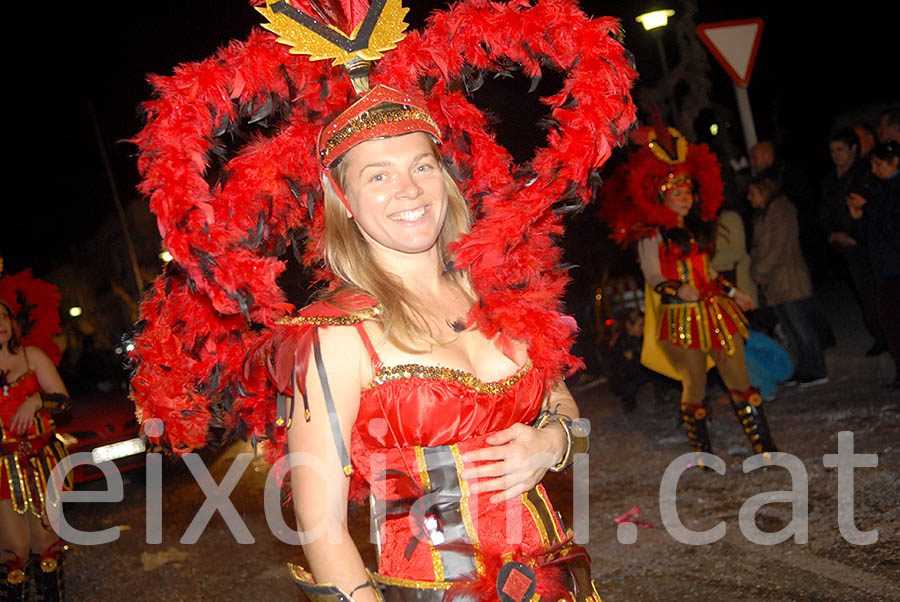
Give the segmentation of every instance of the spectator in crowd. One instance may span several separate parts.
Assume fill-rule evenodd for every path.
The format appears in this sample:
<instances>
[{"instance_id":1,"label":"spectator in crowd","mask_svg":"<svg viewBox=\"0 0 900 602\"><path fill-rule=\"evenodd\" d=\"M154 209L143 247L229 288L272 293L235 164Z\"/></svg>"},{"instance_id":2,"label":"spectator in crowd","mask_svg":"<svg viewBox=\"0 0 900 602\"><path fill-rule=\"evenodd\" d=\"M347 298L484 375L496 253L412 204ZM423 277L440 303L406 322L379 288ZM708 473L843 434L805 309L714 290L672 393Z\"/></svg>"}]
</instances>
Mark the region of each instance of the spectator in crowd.
<instances>
[{"instance_id":1,"label":"spectator in crowd","mask_svg":"<svg viewBox=\"0 0 900 602\"><path fill-rule=\"evenodd\" d=\"M640 309L634 308L623 312L616 318L614 335L611 341L610 372L610 389L621 399L623 410L626 414L634 411L636 407L636 397L639 389L648 383L652 383L655 405L661 405L668 401L675 402L678 397L677 382L643 366L640 362L643 342L644 318Z\"/></svg>"},{"instance_id":2,"label":"spectator in crowd","mask_svg":"<svg viewBox=\"0 0 900 602\"><path fill-rule=\"evenodd\" d=\"M730 209L722 209L719 213L714 254L711 261L712 268L726 279L734 284L753 299L755 306L759 306L757 287L750 275L750 257L746 247L745 229L743 221L738 212Z\"/></svg>"},{"instance_id":3,"label":"spectator in crowd","mask_svg":"<svg viewBox=\"0 0 900 602\"><path fill-rule=\"evenodd\" d=\"M780 182L780 188L797 209L799 228L798 232L800 248L811 275L816 278L828 270L828 249L818 216L818 211L808 177L799 169L777 156L775 145L770 141L761 141L750 150L750 161L754 175L768 173L775 181ZM813 296L810 308L817 333L824 348L831 347L836 343L834 333L824 311L817 300Z\"/></svg>"},{"instance_id":4,"label":"spectator in crowd","mask_svg":"<svg viewBox=\"0 0 900 602\"><path fill-rule=\"evenodd\" d=\"M850 193L847 200L849 210L855 222L857 236L866 241L877 281L876 298L880 323L885 334L885 340L895 365L895 378L890 388L900 391L900 323L896 315L900 302L900 142L891 141L877 145L872 151L871 168L874 178L862 193Z\"/></svg>"},{"instance_id":5,"label":"spectator in crowd","mask_svg":"<svg viewBox=\"0 0 900 602\"><path fill-rule=\"evenodd\" d=\"M867 249L856 237L856 227L847 206L847 198L850 193L863 191L868 172L866 164L858 159L859 141L855 131L847 129L835 132L830 138L829 149L835 169L826 176L822 184L822 195L820 207L821 220L828 241L838 253L839 260L843 262L861 309L865 327L875 341L865 355L870 356L879 355L886 350L875 304L875 279Z\"/></svg>"},{"instance_id":6,"label":"spectator in crowd","mask_svg":"<svg viewBox=\"0 0 900 602\"><path fill-rule=\"evenodd\" d=\"M878 131L878 141L882 143L891 141L900 142L900 106L892 107L882 112L880 116Z\"/></svg>"},{"instance_id":7,"label":"spectator in crowd","mask_svg":"<svg viewBox=\"0 0 900 602\"><path fill-rule=\"evenodd\" d=\"M876 135L872 128L865 122L859 122L853 126L853 130L857 135L860 144L859 151L859 157L861 160L868 161L869 154L876 144Z\"/></svg>"},{"instance_id":8,"label":"spectator in crowd","mask_svg":"<svg viewBox=\"0 0 900 602\"><path fill-rule=\"evenodd\" d=\"M794 379L802 388L828 382L822 345L816 331L812 301L813 291L811 278L799 246L797 211L769 171L755 177L748 190L748 199L755 209L751 258L751 275L760 287L761 300L773 308L786 332L796 357Z\"/></svg>"},{"instance_id":9,"label":"spectator in crowd","mask_svg":"<svg viewBox=\"0 0 900 602\"><path fill-rule=\"evenodd\" d=\"M777 181L781 182L781 188L784 193L797 208L801 216L805 215L814 209L815 204L813 192L807 176L797 167L777 156L775 145L772 141L761 141L752 147L750 153L750 163L755 176L769 171Z\"/></svg>"}]
</instances>

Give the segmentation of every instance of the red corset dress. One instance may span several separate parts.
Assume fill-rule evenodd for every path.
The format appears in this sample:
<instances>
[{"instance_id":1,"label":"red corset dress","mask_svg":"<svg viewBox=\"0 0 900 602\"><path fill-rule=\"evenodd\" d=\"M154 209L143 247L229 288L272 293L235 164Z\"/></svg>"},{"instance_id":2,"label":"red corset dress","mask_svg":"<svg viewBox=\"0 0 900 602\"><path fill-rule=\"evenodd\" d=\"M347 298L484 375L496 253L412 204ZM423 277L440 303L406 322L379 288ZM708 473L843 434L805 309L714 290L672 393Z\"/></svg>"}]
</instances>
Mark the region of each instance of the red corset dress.
<instances>
[{"instance_id":1,"label":"red corset dress","mask_svg":"<svg viewBox=\"0 0 900 602\"><path fill-rule=\"evenodd\" d=\"M359 330L372 355L375 380L363 389L351 443L354 470L372 486L372 519L377 527L380 555L376 580L385 586L385 600L443 600L449 589L455 600L497 600L497 574L506 563L519 562L533 569L538 586L532 600L600 601L591 581L585 552L572 543L541 485L505 503L495 504L488 501L493 493L471 494L459 473L469 465L461 457L465 452L487 446L485 437L518 422L532 423L540 411L547 388L530 361L507 380L484 383L472 374L447 368L420 365L382 366L360 325Z\"/></svg>"},{"instance_id":2,"label":"red corset dress","mask_svg":"<svg viewBox=\"0 0 900 602\"><path fill-rule=\"evenodd\" d=\"M695 302L685 302L664 297L661 305L660 320L660 340L665 340L685 348L695 348L707 352L713 350L723 350L730 355L734 352L733 336L748 337L747 321L743 313L733 299L723 295L721 281L712 274L708 252L702 251L694 244L689 255L685 256L676 245L661 243L659 247L660 268L664 278L689 284L699 292L701 298Z\"/></svg>"},{"instance_id":3,"label":"red corset dress","mask_svg":"<svg viewBox=\"0 0 900 602\"><path fill-rule=\"evenodd\" d=\"M0 388L0 486L0 500L11 499L15 510L22 515L29 510L39 518L43 516L46 500L46 484L52 469L66 454L65 446L54 436L54 424L48 412L40 409L35 413L33 426L23 434L14 433L10 427L12 419L21 404L28 398L42 392L36 375L33 371L29 371L13 382Z\"/></svg>"}]
</instances>

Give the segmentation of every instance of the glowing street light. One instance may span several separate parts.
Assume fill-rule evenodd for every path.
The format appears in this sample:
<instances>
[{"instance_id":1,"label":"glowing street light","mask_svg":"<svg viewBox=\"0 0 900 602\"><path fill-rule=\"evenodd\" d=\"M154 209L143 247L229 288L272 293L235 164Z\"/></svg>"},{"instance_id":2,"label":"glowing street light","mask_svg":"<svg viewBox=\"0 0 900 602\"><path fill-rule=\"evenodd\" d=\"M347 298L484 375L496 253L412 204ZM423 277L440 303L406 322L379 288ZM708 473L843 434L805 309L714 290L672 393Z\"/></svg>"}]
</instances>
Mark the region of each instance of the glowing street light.
<instances>
[{"instance_id":1,"label":"glowing street light","mask_svg":"<svg viewBox=\"0 0 900 602\"><path fill-rule=\"evenodd\" d=\"M675 11L671 9L663 9L642 14L636 17L636 21L642 24L645 30L649 30L660 27L666 26L669 18L675 14Z\"/></svg>"},{"instance_id":2,"label":"glowing street light","mask_svg":"<svg viewBox=\"0 0 900 602\"><path fill-rule=\"evenodd\" d=\"M163 252L159 253L159 258L165 263L172 261L173 257L170 252L166 251L161 251Z\"/></svg>"},{"instance_id":3,"label":"glowing street light","mask_svg":"<svg viewBox=\"0 0 900 602\"><path fill-rule=\"evenodd\" d=\"M70 307L68 312L71 317L78 317L82 315L82 308L79 306L74 306Z\"/></svg>"}]
</instances>

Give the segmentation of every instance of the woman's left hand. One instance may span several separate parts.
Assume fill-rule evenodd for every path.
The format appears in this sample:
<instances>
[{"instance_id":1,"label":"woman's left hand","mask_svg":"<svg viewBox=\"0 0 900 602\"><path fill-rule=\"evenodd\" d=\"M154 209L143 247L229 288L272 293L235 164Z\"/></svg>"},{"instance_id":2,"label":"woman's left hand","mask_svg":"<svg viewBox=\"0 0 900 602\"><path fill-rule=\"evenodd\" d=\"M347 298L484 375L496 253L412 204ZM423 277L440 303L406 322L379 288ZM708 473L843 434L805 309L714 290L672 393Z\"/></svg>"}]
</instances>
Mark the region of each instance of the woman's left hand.
<instances>
[{"instance_id":1,"label":"woman's left hand","mask_svg":"<svg viewBox=\"0 0 900 602\"><path fill-rule=\"evenodd\" d=\"M560 428L549 427L541 429L518 423L489 436L485 441L492 446L468 452L463 455L463 461L483 463L477 466L466 468L460 475L469 482L469 489L471 493L491 491L499 492L490 498L491 502L498 503L515 497L531 489L539 483L549 467L554 465L563 454L566 443L564 431Z\"/></svg>"},{"instance_id":2,"label":"woman's left hand","mask_svg":"<svg viewBox=\"0 0 900 602\"><path fill-rule=\"evenodd\" d=\"M755 304L752 298L747 294L739 290L735 290L734 299L742 311L746 312L755 309Z\"/></svg>"},{"instance_id":3,"label":"woman's left hand","mask_svg":"<svg viewBox=\"0 0 900 602\"><path fill-rule=\"evenodd\" d=\"M29 430L34 424L34 416L36 411L42 407L40 396L34 395L22 402L13 417L11 421L12 430L18 434L23 434Z\"/></svg>"}]
</instances>

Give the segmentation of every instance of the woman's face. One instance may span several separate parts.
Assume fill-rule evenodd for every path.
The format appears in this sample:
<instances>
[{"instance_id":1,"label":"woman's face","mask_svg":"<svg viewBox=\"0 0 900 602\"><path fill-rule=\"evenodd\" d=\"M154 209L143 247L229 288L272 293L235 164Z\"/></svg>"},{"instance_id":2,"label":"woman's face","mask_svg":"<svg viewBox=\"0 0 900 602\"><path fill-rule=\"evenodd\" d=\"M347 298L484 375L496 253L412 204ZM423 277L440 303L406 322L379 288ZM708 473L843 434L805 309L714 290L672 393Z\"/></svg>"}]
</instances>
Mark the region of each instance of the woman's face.
<instances>
[{"instance_id":1,"label":"woman's face","mask_svg":"<svg viewBox=\"0 0 900 602\"><path fill-rule=\"evenodd\" d=\"M748 188L747 198L753 208L759 209L765 207L766 203L766 196L763 191L757 185L750 185Z\"/></svg>"},{"instance_id":2,"label":"woman's face","mask_svg":"<svg viewBox=\"0 0 900 602\"><path fill-rule=\"evenodd\" d=\"M683 218L687 216L690 211L693 204L693 195L692 188L687 185L682 185L666 190L664 194L664 201L666 206L679 217Z\"/></svg>"},{"instance_id":3,"label":"woman's face","mask_svg":"<svg viewBox=\"0 0 900 602\"><path fill-rule=\"evenodd\" d=\"M2 303L0 303L0 345L5 347L13 335L13 329L12 320L8 308Z\"/></svg>"},{"instance_id":4,"label":"woman's face","mask_svg":"<svg viewBox=\"0 0 900 602\"><path fill-rule=\"evenodd\" d=\"M371 140L359 144L348 151L345 157L346 165L343 182L347 199L358 226L371 245L404 253L421 253L433 247L442 229L448 203L447 192L440 163L434 155L430 137L421 131L405 135Z\"/></svg>"},{"instance_id":5,"label":"woman's face","mask_svg":"<svg viewBox=\"0 0 900 602\"><path fill-rule=\"evenodd\" d=\"M875 156L871 157L871 172L877 177L881 179L887 179L897 172L900 165L900 158L896 157L892 157L890 161L885 160Z\"/></svg>"}]
</instances>

